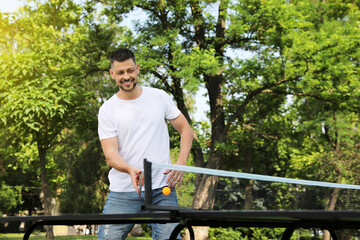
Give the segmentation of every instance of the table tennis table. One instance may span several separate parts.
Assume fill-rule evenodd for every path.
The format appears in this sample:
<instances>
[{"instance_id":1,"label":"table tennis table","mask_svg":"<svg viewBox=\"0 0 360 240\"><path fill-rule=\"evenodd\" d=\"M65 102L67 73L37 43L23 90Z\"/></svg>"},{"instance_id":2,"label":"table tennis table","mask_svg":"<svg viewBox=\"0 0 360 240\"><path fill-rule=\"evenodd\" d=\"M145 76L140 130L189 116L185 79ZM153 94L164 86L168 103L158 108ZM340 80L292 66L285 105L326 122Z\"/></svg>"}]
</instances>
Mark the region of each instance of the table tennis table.
<instances>
[{"instance_id":1,"label":"table tennis table","mask_svg":"<svg viewBox=\"0 0 360 240\"><path fill-rule=\"evenodd\" d=\"M296 229L301 228L316 228L325 229L330 232L332 239L337 240L335 230L344 229L360 229L360 211L329 211L313 210L300 211L296 210L286 211L279 211L275 210L261 211L257 210L251 211L236 211L192 210L169 209L166 211L137 213L129 214L110 214L92 215L84 214L51 216L36 216L14 217L0 217L0 221L5 222L15 221L28 222L34 222L24 235L22 239L27 240L35 229L41 226L48 225L60 225L111 224L136 223L140 224L159 223L179 223L172 233L169 239L174 240L183 229L188 228L190 235L190 239L195 239L192 227L197 226L222 227L255 227L278 228L286 228L282 236L282 240L289 240Z\"/></svg>"},{"instance_id":2,"label":"table tennis table","mask_svg":"<svg viewBox=\"0 0 360 240\"><path fill-rule=\"evenodd\" d=\"M289 240L296 229L303 228L316 228L328 230L333 240L337 240L336 230L347 229L360 229L360 211L354 210L336 210L332 211L316 210L233 210L195 210L190 208L171 206L162 206L152 205L151 182L151 163L144 160L144 164L145 192L143 210L141 213L122 214L96 214L92 215L84 214L49 216L2 217L0 217L0 222L20 221L33 223L25 233L23 239L27 240L33 231L40 226L49 225L70 225L119 224L130 223L134 224L167 223L178 223L177 227L173 230L169 239L174 240L183 229L188 228L191 239L195 239L193 228L195 226L224 227L254 227L277 228L285 228L281 240Z\"/></svg>"}]
</instances>

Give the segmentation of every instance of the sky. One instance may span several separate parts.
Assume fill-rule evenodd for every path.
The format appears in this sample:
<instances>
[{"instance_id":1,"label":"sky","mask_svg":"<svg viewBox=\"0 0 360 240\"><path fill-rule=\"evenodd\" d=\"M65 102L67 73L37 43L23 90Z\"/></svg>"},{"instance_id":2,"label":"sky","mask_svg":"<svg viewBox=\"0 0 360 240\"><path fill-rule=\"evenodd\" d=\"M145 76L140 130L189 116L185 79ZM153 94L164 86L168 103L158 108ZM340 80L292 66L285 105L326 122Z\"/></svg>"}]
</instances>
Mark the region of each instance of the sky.
<instances>
[{"instance_id":1,"label":"sky","mask_svg":"<svg viewBox=\"0 0 360 240\"><path fill-rule=\"evenodd\" d=\"M0 12L5 13L11 12L15 12L21 5L22 4L20 0L0 0Z\"/></svg>"},{"instance_id":2,"label":"sky","mask_svg":"<svg viewBox=\"0 0 360 240\"><path fill-rule=\"evenodd\" d=\"M200 121L206 119L205 111L209 109L209 105L207 101L207 97L203 96L206 92L206 90L204 89L200 89L198 93L197 93L195 97L196 103L196 108L195 114L194 116L196 121ZM23 5L23 1L21 0L0 0L0 12L4 13L15 12L16 12L19 7Z\"/></svg>"}]
</instances>

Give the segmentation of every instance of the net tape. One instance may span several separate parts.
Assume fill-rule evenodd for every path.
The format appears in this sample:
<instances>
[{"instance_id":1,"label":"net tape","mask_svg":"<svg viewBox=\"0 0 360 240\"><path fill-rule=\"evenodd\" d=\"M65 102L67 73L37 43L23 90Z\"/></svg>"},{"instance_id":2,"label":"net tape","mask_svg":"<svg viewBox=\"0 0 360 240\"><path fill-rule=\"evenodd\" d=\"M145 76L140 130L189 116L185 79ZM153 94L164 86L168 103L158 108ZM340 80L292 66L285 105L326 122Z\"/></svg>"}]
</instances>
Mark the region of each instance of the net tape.
<instances>
[{"instance_id":1,"label":"net tape","mask_svg":"<svg viewBox=\"0 0 360 240\"><path fill-rule=\"evenodd\" d=\"M279 177L264 175L246 173L229 171L213 169L197 167L180 165L168 164L157 163L153 162L152 167L162 168L181 171L186 172L190 172L194 173L211 175L225 177L241 178L246 179L250 179L262 181L275 182L287 183L301 185L313 186L333 188L353 189L360 190L360 185L346 184L326 182L309 180L304 180L291 178Z\"/></svg>"}]
</instances>

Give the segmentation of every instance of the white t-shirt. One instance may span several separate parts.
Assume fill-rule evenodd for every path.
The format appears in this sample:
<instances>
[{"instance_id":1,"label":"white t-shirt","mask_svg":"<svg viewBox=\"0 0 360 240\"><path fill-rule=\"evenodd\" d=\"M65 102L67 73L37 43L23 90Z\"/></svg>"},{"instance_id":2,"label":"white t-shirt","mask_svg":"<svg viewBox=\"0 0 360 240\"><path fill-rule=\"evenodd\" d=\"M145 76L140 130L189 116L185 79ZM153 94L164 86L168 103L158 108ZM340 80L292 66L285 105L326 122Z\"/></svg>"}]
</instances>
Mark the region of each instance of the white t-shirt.
<instances>
[{"instance_id":1,"label":"white t-shirt","mask_svg":"<svg viewBox=\"0 0 360 240\"><path fill-rule=\"evenodd\" d=\"M151 162L170 164L170 148L168 128L166 119L173 119L179 116L180 112L169 95L162 90L148 87L142 87L142 93L140 97L134 100L122 100L115 94L102 105L99 111L98 120L98 133L101 140L117 136L119 145L119 154L127 163L142 171L144 158ZM131 182L130 175L112 168L108 175L110 183L110 191L119 192L130 192L135 190ZM152 172L152 189L160 188L166 185L166 180L167 176L162 173L167 169L160 169Z\"/></svg>"}]
</instances>

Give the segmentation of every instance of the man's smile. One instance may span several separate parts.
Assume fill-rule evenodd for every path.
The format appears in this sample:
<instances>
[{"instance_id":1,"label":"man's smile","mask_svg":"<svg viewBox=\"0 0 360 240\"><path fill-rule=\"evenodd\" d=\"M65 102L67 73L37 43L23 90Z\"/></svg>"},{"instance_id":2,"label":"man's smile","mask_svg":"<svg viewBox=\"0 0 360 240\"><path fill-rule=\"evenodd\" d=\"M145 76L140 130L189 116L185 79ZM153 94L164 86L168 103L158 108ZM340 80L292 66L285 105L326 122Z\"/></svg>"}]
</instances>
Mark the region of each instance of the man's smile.
<instances>
[{"instance_id":1,"label":"man's smile","mask_svg":"<svg viewBox=\"0 0 360 240\"><path fill-rule=\"evenodd\" d=\"M121 83L125 85L130 85L134 80L132 77L131 79L123 80Z\"/></svg>"},{"instance_id":2,"label":"man's smile","mask_svg":"<svg viewBox=\"0 0 360 240\"><path fill-rule=\"evenodd\" d=\"M124 90L122 91L130 92L134 89L137 83L136 79L131 77L130 78L125 80L123 79L119 81L119 85L120 89Z\"/></svg>"}]
</instances>

